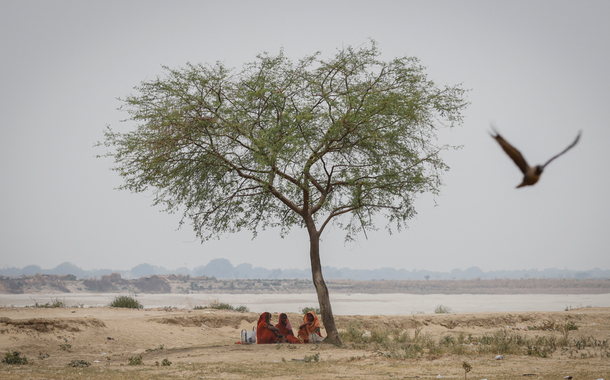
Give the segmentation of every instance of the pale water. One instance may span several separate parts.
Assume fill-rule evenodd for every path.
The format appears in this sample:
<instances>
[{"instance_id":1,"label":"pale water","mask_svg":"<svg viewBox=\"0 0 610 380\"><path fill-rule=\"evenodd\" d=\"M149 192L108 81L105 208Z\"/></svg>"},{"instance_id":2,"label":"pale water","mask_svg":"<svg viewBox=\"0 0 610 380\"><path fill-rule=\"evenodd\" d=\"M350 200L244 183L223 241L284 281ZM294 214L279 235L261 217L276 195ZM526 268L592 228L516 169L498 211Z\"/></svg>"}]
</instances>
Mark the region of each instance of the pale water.
<instances>
[{"instance_id":1,"label":"pale water","mask_svg":"<svg viewBox=\"0 0 610 380\"><path fill-rule=\"evenodd\" d=\"M473 295L469 294L453 295L434 294L430 295L398 294L333 294L330 301L335 315L398 315L428 313L433 313L438 304L450 308L452 312L462 313L485 312L552 311L561 311L569 307L610 307L610 294L561 295L528 294L506 295ZM204 306L215 300L235 306L247 306L251 312L299 312L304 307L318 307L316 294L139 294L135 297L146 308L166 307L191 308L198 306ZM13 306L17 307L32 306L37 302L43 304L58 299L70 306L82 306L87 307L108 305L115 296L120 295L115 293L89 293L63 294L0 294L0 306Z\"/></svg>"}]
</instances>

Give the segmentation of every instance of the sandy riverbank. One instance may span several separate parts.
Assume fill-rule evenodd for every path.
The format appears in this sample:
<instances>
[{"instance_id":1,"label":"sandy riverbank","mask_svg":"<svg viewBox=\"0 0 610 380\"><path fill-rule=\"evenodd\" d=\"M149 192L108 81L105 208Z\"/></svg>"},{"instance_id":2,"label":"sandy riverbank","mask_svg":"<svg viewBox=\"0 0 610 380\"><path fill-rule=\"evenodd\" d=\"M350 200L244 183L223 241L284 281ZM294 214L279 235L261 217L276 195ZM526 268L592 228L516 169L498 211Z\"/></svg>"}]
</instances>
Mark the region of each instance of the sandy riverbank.
<instances>
[{"instance_id":1,"label":"sandy riverbank","mask_svg":"<svg viewBox=\"0 0 610 380\"><path fill-rule=\"evenodd\" d=\"M21 380L31 378L149 379L166 378L219 379L271 378L278 379L319 379L364 378L368 379L413 378L464 378L463 362L467 362L473 367L468 379L513 379L530 373L533 378L559 379L569 375L579 379L610 378L610 308L585 308L553 312L517 312L350 316L336 315L337 326L343 331L354 325L367 337L379 331L391 332L421 343L422 351L411 357L406 352L414 347L386 343L355 343L347 340L342 347L330 345L238 345L240 330L254 327L259 314L211 310L165 309L65 308L5 308L0 308L0 353L18 350L29 359L27 365L0 365L0 378ZM521 347L519 352L503 353L504 360L495 360L497 346L486 351L487 344L484 338L494 336L500 329L507 338L516 337L532 340L544 336L546 342L555 341L555 350L544 348L547 358L527 352L527 347ZM569 321L579 328L568 333L571 343L564 347L558 343L565 334L558 330L541 330L542 326L562 327ZM65 365L74 360L85 360L93 365L87 368L70 368ZM142 355L142 366L128 366L128 359ZM301 321L301 314L289 313L294 327ZM450 350L442 346L441 341L454 342L455 347ZM173 364L167 367L154 365L167 359ZM476 344L456 344L467 337ZM577 346L578 342L588 342L589 346Z\"/></svg>"}]
</instances>

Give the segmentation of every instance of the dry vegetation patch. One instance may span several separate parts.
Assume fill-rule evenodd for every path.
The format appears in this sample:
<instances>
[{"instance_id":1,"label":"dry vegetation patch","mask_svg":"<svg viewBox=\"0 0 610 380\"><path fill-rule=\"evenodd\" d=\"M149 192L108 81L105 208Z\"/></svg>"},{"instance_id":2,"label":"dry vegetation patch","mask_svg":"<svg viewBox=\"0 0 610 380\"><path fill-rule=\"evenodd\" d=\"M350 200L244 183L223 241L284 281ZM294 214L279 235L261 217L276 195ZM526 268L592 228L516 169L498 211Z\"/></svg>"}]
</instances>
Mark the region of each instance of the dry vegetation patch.
<instances>
[{"instance_id":1,"label":"dry vegetation patch","mask_svg":"<svg viewBox=\"0 0 610 380\"><path fill-rule=\"evenodd\" d=\"M59 331L77 332L89 327L97 327L101 328L106 326L103 321L95 318L41 318L19 319L13 319L5 317L0 317L0 333L18 332L20 330L32 330L43 333Z\"/></svg>"}]
</instances>

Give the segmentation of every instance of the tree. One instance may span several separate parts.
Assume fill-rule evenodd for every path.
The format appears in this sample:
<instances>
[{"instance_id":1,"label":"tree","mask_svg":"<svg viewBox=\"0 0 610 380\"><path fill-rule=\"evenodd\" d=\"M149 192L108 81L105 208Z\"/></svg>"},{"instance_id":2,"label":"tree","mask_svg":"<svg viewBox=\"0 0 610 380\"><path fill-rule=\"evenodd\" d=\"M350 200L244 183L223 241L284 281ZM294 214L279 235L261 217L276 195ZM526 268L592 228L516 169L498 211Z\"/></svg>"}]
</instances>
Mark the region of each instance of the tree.
<instances>
[{"instance_id":1,"label":"tree","mask_svg":"<svg viewBox=\"0 0 610 380\"><path fill-rule=\"evenodd\" d=\"M415 195L426 192L439 193L440 176L447 168L438 154L448 146L435 146L437 128L461 124L465 91L458 86L440 88L430 81L416 58L402 57L386 62L379 60L380 53L375 42L367 46L338 50L334 57L322 59L318 53L293 62L281 52L276 56L264 53L238 71L219 62L214 65L192 64L176 69L164 67L165 76L144 82L137 88L138 94L124 97L122 107L136 124L136 129L123 133L107 128L103 145L111 149L105 156L113 157L117 170L125 181L121 188L135 192L154 191L154 205L165 205L167 213L179 211L183 214L180 225L189 220L201 241L245 229L254 232L269 227L279 227L283 237L294 226L304 228L309 234L312 275L319 302L322 320L328 334L327 341L340 342L322 272L319 241L322 232L331 222L343 229L349 242L357 234L376 228L374 215L386 216L388 232L399 231L415 213L413 202Z\"/></svg>"}]
</instances>

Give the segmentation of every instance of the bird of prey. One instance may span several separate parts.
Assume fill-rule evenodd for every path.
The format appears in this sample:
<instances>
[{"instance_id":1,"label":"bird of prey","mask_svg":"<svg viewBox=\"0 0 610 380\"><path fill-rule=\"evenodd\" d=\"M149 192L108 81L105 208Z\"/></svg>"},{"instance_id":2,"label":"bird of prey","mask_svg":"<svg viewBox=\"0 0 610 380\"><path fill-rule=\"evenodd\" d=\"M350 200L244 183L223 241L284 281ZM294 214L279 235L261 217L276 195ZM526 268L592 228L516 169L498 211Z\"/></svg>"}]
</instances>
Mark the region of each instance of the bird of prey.
<instances>
[{"instance_id":1,"label":"bird of prey","mask_svg":"<svg viewBox=\"0 0 610 380\"><path fill-rule=\"evenodd\" d=\"M521 153L504 139L498 132L494 130L495 135L491 134L494 139L499 143L502 148L515 163L524 174L523 180L521 184L516 187L519 188L533 185L538 182L541 174L546 166L555 159L563 154L576 145L579 140L582 131L579 132L574 142L561 152L550 159L543 165L538 165L531 167L529 166Z\"/></svg>"}]
</instances>

